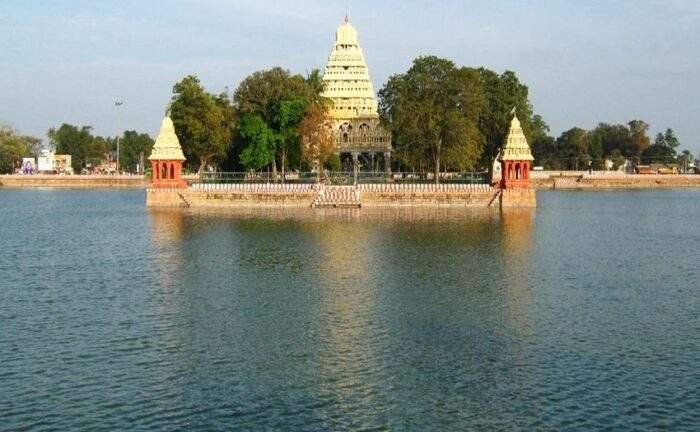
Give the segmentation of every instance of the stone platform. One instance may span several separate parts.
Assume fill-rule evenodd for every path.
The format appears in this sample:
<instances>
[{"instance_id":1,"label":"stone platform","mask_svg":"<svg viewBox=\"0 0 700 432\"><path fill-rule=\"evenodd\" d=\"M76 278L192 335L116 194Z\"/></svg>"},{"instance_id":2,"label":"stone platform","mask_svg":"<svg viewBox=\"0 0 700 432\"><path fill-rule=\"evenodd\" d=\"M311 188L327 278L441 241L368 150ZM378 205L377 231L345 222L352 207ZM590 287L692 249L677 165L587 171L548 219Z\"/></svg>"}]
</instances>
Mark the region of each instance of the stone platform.
<instances>
[{"instance_id":1,"label":"stone platform","mask_svg":"<svg viewBox=\"0 0 700 432\"><path fill-rule=\"evenodd\" d=\"M480 208L500 206L505 207L536 207L536 195L534 190L528 189L503 190L482 184L362 184L355 186L327 186L319 184L194 184L184 189L165 189L151 188L147 189L147 206L154 207L231 208L320 208L329 207L333 208L366 207L371 208L414 207Z\"/></svg>"}]
</instances>

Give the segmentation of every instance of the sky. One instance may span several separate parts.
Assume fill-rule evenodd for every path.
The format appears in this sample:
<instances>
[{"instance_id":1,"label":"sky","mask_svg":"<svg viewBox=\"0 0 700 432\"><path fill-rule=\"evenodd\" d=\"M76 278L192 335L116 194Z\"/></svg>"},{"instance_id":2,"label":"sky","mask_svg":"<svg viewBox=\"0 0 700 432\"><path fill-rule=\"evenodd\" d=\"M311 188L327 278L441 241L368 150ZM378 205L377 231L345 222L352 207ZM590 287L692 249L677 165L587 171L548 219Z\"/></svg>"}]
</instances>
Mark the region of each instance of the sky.
<instances>
[{"instance_id":1,"label":"sky","mask_svg":"<svg viewBox=\"0 0 700 432\"><path fill-rule=\"evenodd\" d=\"M173 84L188 74L196 74L210 92L234 91L240 81L253 71L280 66L302 75L314 68L323 68L331 48L336 27L342 22L347 6L352 24L357 28L376 92L392 74L405 72L415 57L430 54L448 58L460 65L514 71L529 88L534 111L543 116L555 136L571 127L594 128L599 122L624 123L635 118L649 122L651 136L669 127L675 130L683 147L700 156L700 0L539 1L457 0L428 1L314 0L277 1L267 0L114 0L0 0L0 123L45 139L47 129L66 123L92 126L97 135L114 135L120 130L131 129L155 135L171 96ZM113 102L124 101L118 112Z\"/></svg>"}]
</instances>

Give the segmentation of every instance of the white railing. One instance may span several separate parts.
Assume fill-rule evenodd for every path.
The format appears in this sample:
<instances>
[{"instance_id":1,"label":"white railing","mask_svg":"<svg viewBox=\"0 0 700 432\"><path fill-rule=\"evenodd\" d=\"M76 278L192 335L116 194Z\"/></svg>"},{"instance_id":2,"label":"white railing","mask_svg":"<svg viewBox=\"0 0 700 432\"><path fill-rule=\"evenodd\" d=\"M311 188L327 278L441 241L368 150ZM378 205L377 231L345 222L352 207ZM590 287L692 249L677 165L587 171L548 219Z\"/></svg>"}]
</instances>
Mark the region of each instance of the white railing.
<instances>
[{"instance_id":1,"label":"white railing","mask_svg":"<svg viewBox=\"0 0 700 432\"><path fill-rule=\"evenodd\" d=\"M195 191L250 192L312 192L318 187L314 184L298 183L195 183L190 186L191 190Z\"/></svg>"}]
</instances>

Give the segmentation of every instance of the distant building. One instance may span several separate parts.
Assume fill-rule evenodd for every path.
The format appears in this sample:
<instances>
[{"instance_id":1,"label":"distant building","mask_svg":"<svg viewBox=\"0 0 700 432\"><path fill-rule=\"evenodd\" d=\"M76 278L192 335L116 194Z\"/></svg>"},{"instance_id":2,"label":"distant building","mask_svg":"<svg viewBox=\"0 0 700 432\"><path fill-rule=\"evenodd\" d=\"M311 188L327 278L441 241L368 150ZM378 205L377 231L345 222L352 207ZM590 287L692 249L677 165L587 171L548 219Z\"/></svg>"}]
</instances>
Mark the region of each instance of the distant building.
<instances>
[{"instance_id":1,"label":"distant building","mask_svg":"<svg viewBox=\"0 0 700 432\"><path fill-rule=\"evenodd\" d=\"M37 169L39 173L58 174L73 174L73 170L71 164L72 160L71 155L65 155L55 154L55 152L50 150L42 150L38 158Z\"/></svg>"},{"instance_id":2,"label":"distant building","mask_svg":"<svg viewBox=\"0 0 700 432\"><path fill-rule=\"evenodd\" d=\"M337 151L345 168L362 166L364 170L376 171L381 166L389 170L392 147L390 134L379 124L378 105L363 53L359 43L357 30L350 24L347 16L336 32L335 42L329 56L323 78L326 87L323 96L332 100L333 104L331 115Z\"/></svg>"}]
</instances>

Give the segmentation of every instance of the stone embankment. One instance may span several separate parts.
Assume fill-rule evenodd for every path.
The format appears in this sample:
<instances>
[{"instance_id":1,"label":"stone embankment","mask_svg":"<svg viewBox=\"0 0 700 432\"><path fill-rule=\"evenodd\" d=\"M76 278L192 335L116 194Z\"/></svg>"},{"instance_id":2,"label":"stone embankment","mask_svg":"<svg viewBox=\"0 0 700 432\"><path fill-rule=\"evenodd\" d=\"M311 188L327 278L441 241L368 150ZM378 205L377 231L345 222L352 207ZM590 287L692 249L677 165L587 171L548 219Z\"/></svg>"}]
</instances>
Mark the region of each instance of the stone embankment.
<instances>
[{"instance_id":1,"label":"stone embankment","mask_svg":"<svg viewBox=\"0 0 700 432\"><path fill-rule=\"evenodd\" d=\"M531 172L530 182L535 189L580 189L584 190L607 189L631 189L654 188L673 188L700 187L700 175L689 174L677 175L645 174L629 174L618 172L606 172L594 171L593 173L564 171L542 171L538 172Z\"/></svg>"},{"instance_id":2,"label":"stone embankment","mask_svg":"<svg viewBox=\"0 0 700 432\"><path fill-rule=\"evenodd\" d=\"M498 205L535 207L535 194L533 190L503 194L498 190L487 185L445 184L363 184L356 186L328 186L312 184L195 184L186 189L147 189L147 205L152 207L161 206L239 208L246 207L269 208L334 207L338 208L363 207L387 208L394 207L447 207L456 208L479 207L483 208Z\"/></svg>"},{"instance_id":3,"label":"stone embankment","mask_svg":"<svg viewBox=\"0 0 700 432\"><path fill-rule=\"evenodd\" d=\"M0 175L0 187L13 188L75 188L79 189L122 188L145 189L149 184L149 180L142 175L28 175L14 175ZM185 176L184 178L188 183L192 183L198 180L198 176Z\"/></svg>"},{"instance_id":4,"label":"stone embankment","mask_svg":"<svg viewBox=\"0 0 700 432\"><path fill-rule=\"evenodd\" d=\"M417 207L425 206L432 207L488 207L497 191L498 190L484 184L370 184L360 184L358 188L363 207L400 207L404 206Z\"/></svg>"}]
</instances>

